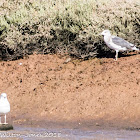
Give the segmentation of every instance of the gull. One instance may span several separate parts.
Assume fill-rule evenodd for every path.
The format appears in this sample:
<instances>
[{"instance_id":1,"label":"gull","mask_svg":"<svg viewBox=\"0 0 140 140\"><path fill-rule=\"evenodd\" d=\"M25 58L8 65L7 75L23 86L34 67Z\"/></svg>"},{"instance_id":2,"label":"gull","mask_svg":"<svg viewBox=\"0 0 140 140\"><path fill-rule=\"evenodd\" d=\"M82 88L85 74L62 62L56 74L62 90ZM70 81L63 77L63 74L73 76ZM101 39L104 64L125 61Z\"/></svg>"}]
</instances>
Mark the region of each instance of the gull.
<instances>
[{"instance_id":1,"label":"gull","mask_svg":"<svg viewBox=\"0 0 140 140\"><path fill-rule=\"evenodd\" d=\"M138 47L137 49L136 46L134 44L130 43L127 41L119 37L111 35L110 31L109 30L105 30L100 34L104 36L104 41L108 47L116 51L115 60L117 61L118 56L118 52L121 51L134 50L139 51Z\"/></svg>"},{"instance_id":2,"label":"gull","mask_svg":"<svg viewBox=\"0 0 140 140\"><path fill-rule=\"evenodd\" d=\"M5 120L4 124L9 124L7 123L6 122L6 115L9 111L10 113L10 106L9 102L7 98L7 94L6 93L2 93L0 97L0 124L2 124L1 121L1 116L5 116Z\"/></svg>"}]
</instances>

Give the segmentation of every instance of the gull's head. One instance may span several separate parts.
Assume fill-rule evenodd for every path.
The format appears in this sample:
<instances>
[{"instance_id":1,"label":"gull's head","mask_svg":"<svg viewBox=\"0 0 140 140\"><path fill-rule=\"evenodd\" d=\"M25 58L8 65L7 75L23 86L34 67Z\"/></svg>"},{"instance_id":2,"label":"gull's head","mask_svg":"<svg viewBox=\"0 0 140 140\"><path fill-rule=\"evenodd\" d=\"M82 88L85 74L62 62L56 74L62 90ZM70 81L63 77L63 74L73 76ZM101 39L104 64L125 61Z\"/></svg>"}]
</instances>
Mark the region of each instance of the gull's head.
<instances>
[{"instance_id":1,"label":"gull's head","mask_svg":"<svg viewBox=\"0 0 140 140\"><path fill-rule=\"evenodd\" d=\"M7 94L6 93L2 93L1 96L2 99L7 99Z\"/></svg>"},{"instance_id":2,"label":"gull's head","mask_svg":"<svg viewBox=\"0 0 140 140\"><path fill-rule=\"evenodd\" d=\"M109 30L104 30L101 34L101 35L106 36L111 36L111 34Z\"/></svg>"}]
</instances>

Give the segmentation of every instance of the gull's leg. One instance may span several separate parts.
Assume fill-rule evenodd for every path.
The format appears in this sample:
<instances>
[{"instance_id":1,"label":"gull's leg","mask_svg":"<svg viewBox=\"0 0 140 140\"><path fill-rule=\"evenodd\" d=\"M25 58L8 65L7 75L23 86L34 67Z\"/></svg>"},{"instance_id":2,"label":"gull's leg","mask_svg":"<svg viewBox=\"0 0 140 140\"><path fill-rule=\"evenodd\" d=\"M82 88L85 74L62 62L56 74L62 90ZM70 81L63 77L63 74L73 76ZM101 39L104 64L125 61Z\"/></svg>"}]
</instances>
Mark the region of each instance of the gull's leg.
<instances>
[{"instance_id":1,"label":"gull's leg","mask_svg":"<svg viewBox=\"0 0 140 140\"><path fill-rule=\"evenodd\" d=\"M9 124L7 123L6 122L6 113L5 116L5 123L3 124Z\"/></svg>"},{"instance_id":2,"label":"gull's leg","mask_svg":"<svg viewBox=\"0 0 140 140\"><path fill-rule=\"evenodd\" d=\"M118 50L116 50L115 60L117 61L118 57Z\"/></svg>"},{"instance_id":3,"label":"gull's leg","mask_svg":"<svg viewBox=\"0 0 140 140\"><path fill-rule=\"evenodd\" d=\"M0 124L2 124L1 121L1 115L0 118Z\"/></svg>"}]
</instances>

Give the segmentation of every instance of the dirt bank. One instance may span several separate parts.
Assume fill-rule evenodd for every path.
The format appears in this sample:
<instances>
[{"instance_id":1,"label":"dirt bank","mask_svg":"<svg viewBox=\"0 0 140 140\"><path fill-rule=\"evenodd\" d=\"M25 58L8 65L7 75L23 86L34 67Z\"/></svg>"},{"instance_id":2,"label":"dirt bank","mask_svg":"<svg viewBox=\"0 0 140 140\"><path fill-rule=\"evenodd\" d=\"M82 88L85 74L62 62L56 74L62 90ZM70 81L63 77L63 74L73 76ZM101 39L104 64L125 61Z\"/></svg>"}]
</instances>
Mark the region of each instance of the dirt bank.
<instances>
[{"instance_id":1,"label":"dirt bank","mask_svg":"<svg viewBox=\"0 0 140 140\"><path fill-rule=\"evenodd\" d=\"M109 126L132 127L136 128L140 126L140 61L140 54L132 56L122 57L116 62L112 58L94 59L86 61L73 60L66 64L64 63L67 57L61 57L54 55L33 55L26 58L15 61L3 62L2 60L0 63L0 92L7 92L9 101L11 104L11 119L15 124L22 123L28 124L29 122L34 123L30 120L36 120L44 123L50 121L76 123L90 126L94 125L99 126L104 126L109 125Z\"/></svg>"}]
</instances>

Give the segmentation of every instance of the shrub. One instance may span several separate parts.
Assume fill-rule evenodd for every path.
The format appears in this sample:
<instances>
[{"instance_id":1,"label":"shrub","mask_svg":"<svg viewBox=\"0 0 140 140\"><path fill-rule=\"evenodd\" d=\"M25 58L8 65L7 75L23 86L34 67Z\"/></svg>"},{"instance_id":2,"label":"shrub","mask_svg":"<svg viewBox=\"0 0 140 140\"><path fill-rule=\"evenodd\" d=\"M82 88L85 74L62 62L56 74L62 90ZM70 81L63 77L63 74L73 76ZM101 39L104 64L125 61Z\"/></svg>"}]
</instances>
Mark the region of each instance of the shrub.
<instances>
[{"instance_id":1,"label":"shrub","mask_svg":"<svg viewBox=\"0 0 140 140\"><path fill-rule=\"evenodd\" d=\"M12 60L17 59L29 54L35 53L53 53L66 54L80 58L101 57L107 55L110 50L106 46L100 34L104 29L110 29L112 33L124 38L133 43L139 46L139 28L140 24L139 17L139 5L137 0L132 1L122 0L124 1L118 0L106 1L100 0L96 1L90 0L76 0L78 1L70 0L72 1L60 0L55 1L41 0L5 0L0 6L0 14L1 12L0 21L0 57L4 60Z\"/></svg>"}]
</instances>

